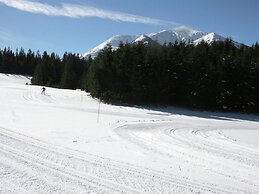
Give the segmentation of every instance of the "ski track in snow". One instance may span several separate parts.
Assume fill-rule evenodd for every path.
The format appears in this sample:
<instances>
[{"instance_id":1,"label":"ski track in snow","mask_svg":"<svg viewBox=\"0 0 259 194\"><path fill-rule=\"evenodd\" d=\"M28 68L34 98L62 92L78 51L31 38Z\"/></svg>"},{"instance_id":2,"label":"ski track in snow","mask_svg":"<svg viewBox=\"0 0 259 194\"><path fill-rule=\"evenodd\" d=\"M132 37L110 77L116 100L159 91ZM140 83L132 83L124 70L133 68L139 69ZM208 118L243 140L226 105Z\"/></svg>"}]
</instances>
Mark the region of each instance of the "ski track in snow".
<instances>
[{"instance_id":1,"label":"ski track in snow","mask_svg":"<svg viewBox=\"0 0 259 194\"><path fill-rule=\"evenodd\" d=\"M0 96L2 109L10 106L5 114L0 116L0 193L105 193L244 193L259 193L259 149L255 146L245 144L224 134L224 130L233 130L248 127L253 130L258 129L258 123L252 122L248 124L233 120L227 121L213 120L209 121L204 118L195 118L188 116L174 115L164 112L155 112L133 108L119 108L115 106L103 105L102 117L108 117L107 127L112 122L111 129L107 128L125 145L132 150L139 152L151 160L145 160L156 165L153 169L150 165L132 163L132 160L105 157L100 153L88 153L64 144L57 144L35 137L29 133L25 134L14 126L21 123L25 118L20 112L25 109L21 106L27 107L31 111L38 107L42 110L46 109L56 116L61 112L66 111L78 114L96 115L97 111L96 106L90 106L94 103L99 104L96 100L79 94L74 95L72 91L47 88L47 96L39 95L40 87L34 86L21 86L20 82L13 78L13 82L8 85L8 79L1 74L0 85L0 90L4 91ZM138 155L132 155L133 159L138 160ZM87 103L87 107L82 107L83 103ZM117 150L107 150L111 153ZM1 83L2 78L5 83Z\"/></svg>"},{"instance_id":2,"label":"ski track in snow","mask_svg":"<svg viewBox=\"0 0 259 194\"><path fill-rule=\"evenodd\" d=\"M1 162L1 179L5 180L6 177L13 176L20 185L28 190L40 190L41 192L66 193L74 192L73 189L77 192L83 191L102 193L168 193L171 191L179 193L186 193L195 191L212 192L216 192L212 188L197 184L193 182L175 177L171 175L149 169L144 169L137 166L129 165L107 159L84 154L79 152L75 152L55 147L50 147L50 145L45 145L41 142L23 136L2 128L0 128L0 151L4 158ZM68 190L61 190L66 183L74 186L67 186ZM30 169L21 171L18 169L24 169L24 167ZM48 181L44 180L44 174ZM56 180L50 182L50 178ZM44 191L40 189L44 188Z\"/></svg>"},{"instance_id":3,"label":"ski track in snow","mask_svg":"<svg viewBox=\"0 0 259 194\"><path fill-rule=\"evenodd\" d=\"M201 186L204 188L210 188L208 191L218 193L248 193L249 188L256 194L259 188L259 150L255 148L251 148L240 144L224 136L217 130L208 130L204 129L200 130L196 130L192 128L185 128L171 129L170 127L174 125L173 123L165 123L161 122L160 124L157 123L150 126L150 123L134 124L129 124L118 128L117 131L121 136L134 144L138 144L140 148L147 150L147 152L162 156L165 159L171 160L173 166L179 166L179 168L193 168L201 171L205 169L210 176L214 176L232 183L232 185L225 185L205 184ZM234 187L243 185L247 189L242 190ZM199 185L197 180L196 185Z\"/></svg>"}]
</instances>

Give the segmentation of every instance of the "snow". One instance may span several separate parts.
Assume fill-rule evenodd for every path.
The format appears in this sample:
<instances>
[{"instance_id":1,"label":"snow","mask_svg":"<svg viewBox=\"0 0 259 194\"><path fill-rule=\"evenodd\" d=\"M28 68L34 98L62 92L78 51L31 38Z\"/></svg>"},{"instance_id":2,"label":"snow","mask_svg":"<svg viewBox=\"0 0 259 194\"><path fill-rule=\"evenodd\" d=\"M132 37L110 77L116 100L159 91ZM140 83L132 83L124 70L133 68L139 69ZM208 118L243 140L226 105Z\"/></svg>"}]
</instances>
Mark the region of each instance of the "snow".
<instances>
[{"instance_id":1,"label":"snow","mask_svg":"<svg viewBox=\"0 0 259 194\"><path fill-rule=\"evenodd\" d=\"M145 35L142 35L140 36L134 41L135 43L140 42L142 42L149 38L149 37Z\"/></svg>"},{"instance_id":2,"label":"snow","mask_svg":"<svg viewBox=\"0 0 259 194\"><path fill-rule=\"evenodd\" d=\"M122 43L134 43L145 40L149 40L150 39L157 42L162 45L165 44L178 42L183 41L188 43L192 43L197 44L202 41L204 41L210 43L213 41L220 41L225 40L225 38L221 36L214 33L209 33L196 30L189 28L185 26L181 26L173 29L163 30L159 32L137 35L118 35L110 38L99 45L98 46L83 54L83 57L87 57L91 55L94 59L98 54L99 52L109 45L111 45L113 49L114 50L118 49L119 44Z\"/></svg>"},{"instance_id":3,"label":"snow","mask_svg":"<svg viewBox=\"0 0 259 194\"><path fill-rule=\"evenodd\" d=\"M91 55L92 58L98 57L97 56L101 50L102 50L109 45L111 46L113 50L114 50L118 49L120 44L122 43L124 44L133 42L137 37L138 36L122 35L117 35L111 38L110 38L99 45L98 46L83 54L83 57L87 57Z\"/></svg>"},{"instance_id":4,"label":"snow","mask_svg":"<svg viewBox=\"0 0 259 194\"><path fill-rule=\"evenodd\" d=\"M202 42L202 41L207 43L210 44L215 41L224 41L227 39L219 35L212 32L213 33L210 33L206 35L205 35L198 39L194 41L195 46L196 45Z\"/></svg>"},{"instance_id":5,"label":"snow","mask_svg":"<svg viewBox=\"0 0 259 194\"><path fill-rule=\"evenodd\" d=\"M243 144L247 144L246 145L259 147L258 134L259 133L257 129L248 129L244 131L245 130L239 129L235 129L234 133L230 130L224 130L224 135L227 139L228 138L233 141L238 141Z\"/></svg>"},{"instance_id":6,"label":"snow","mask_svg":"<svg viewBox=\"0 0 259 194\"><path fill-rule=\"evenodd\" d=\"M200 38L206 34L207 33L191 29L184 26L169 30L164 30L157 33L153 33L149 34L149 37L157 42L162 45L165 43L173 43L183 41L188 43Z\"/></svg>"},{"instance_id":7,"label":"snow","mask_svg":"<svg viewBox=\"0 0 259 194\"><path fill-rule=\"evenodd\" d=\"M101 103L96 99L91 98L88 93L78 90L65 90L46 87L46 95L41 95L41 86L25 85L30 81L28 77L0 74L0 193L207 193L258 193L259 189L259 116L237 114L193 111L171 107L166 108L152 107L134 107L118 106ZM100 112L98 123L98 108Z\"/></svg>"}]
</instances>

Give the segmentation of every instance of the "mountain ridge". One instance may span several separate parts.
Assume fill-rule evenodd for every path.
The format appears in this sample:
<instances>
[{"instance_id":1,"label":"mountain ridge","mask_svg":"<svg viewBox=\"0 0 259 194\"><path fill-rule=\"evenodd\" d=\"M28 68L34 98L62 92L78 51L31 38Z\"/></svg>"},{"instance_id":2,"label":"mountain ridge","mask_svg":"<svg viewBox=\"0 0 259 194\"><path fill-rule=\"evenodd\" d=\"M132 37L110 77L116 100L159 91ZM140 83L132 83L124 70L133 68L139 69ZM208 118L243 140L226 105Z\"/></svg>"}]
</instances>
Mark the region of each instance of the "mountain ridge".
<instances>
[{"instance_id":1,"label":"mountain ridge","mask_svg":"<svg viewBox=\"0 0 259 194\"><path fill-rule=\"evenodd\" d=\"M114 50L118 49L120 44L123 43L123 44L130 43L128 44L136 43L141 41L142 42L147 43L152 40L160 44L160 45L178 42L184 41L182 42L190 43L196 45L203 41L209 44L210 44L215 41L224 41L227 39L226 38L220 35L213 32L204 32L196 30L183 26L175 28L174 29L162 30L158 32L144 34L136 35L117 35L110 38L99 45L90 50L86 52L82 55L85 59L86 58L90 56L93 58L97 56L99 52L109 45L110 45L113 50Z\"/></svg>"}]
</instances>

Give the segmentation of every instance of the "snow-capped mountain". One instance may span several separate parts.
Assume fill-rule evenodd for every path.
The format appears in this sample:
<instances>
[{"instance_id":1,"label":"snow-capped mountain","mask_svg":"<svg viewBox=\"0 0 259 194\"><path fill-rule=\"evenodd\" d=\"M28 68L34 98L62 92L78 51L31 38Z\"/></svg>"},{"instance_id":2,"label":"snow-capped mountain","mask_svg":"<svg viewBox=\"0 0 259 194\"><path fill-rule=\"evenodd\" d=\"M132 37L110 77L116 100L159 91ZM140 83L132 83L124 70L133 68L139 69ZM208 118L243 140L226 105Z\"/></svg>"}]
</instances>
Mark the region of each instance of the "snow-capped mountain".
<instances>
[{"instance_id":1,"label":"snow-capped mountain","mask_svg":"<svg viewBox=\"0 0 259 194\"><path fill-rule=\"evenodd\" d=\"M163 30L159 32L146 34L136 35L130 36L132 35L118 35L111 38L102 43L96 47L87 52L83 54L83 57L87 57L89 56L93 57L93 58L97 56L99 52L109 45L111 45L112 49L114 50L118 49L120 43L136 43L142 41L140 42L148 43L154 41L162 45L163 44L173 43L183 41L188 43L192 43L196 45L202 41L206 42L210 44L214 41L224 41L226 38L217 34L212 32L210 33L195 30L185 27L180 27L168 30Z\"/></svg>"},{"instance_id":2,"label":"snow-capped mountain","mask_svg":"<svg viewBox=\"0 0 259 194\"><path fill-rule=\"evenodd\" d=\"M157 33L151 33L146 36L148 36L153 40L157 41L159 44L170 43L178 42L182 41L187 42L191 42L202 37L203 36L207 34L203 32L195 30L185 27L180 27L170 30L164 30Z\"/></svg>"},{"instance_id":3,"label":"snow-capped mountain","mask_svg":"<svg viewBox=\"0 0 259 194\"><path fill-rule=\"evenodd\" d=\"M194 41L193 40L193 44L197 45L198 44L202 42L202 41L207 43L210 44L215 41L223 41L227 39L225 38L224 37L219 35L212 32L213 33L209 33Z\"/></svg>"},{"instance_id":4,"label":"snow-capped mountain","mask_svg":"<svg viewBox=\"0 0 259 194\"><path fill-rule=\"evenodd\" d=\"M83 53L83 57L86 57L91 55L93 58L97 56L99 52L109 45L111 45L112 49L115 50L119 48L120 43L131 43L136 40L139 36L121 35L117 35L111 38L110 38L96 47L92 49L84 54Z\"/></svg>"}]
</instances>

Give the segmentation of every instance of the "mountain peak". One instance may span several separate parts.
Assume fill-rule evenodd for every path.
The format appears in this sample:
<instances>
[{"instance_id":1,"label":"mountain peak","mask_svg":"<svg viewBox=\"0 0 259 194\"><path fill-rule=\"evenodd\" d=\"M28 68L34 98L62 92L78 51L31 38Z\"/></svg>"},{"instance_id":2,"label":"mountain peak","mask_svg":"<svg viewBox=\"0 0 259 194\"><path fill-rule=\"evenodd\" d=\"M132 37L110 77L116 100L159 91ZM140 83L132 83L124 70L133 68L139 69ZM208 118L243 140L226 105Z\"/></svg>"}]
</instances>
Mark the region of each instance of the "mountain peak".
<instances>
[{"instance_id":1,"label":"mountain peak","mask_svg":"<svg viewBox=\"0 0 259 194\"><path fill-rule=\"evenodd\" d=\"M203 41L204 42L208 43L209 44L210 44L215 41L222 41L226 40L226 38L217 34L213 32L209 33L198 39L193 42L194 44L195 45L196 45Z\"/></svg>"},{"instance_id":2,"label":"mountain peak","mask_svg":"<svg viewBox=\"0 0 259 194\"><path fill-rule=\"evenodd\" d=\"M87 52L83 54L83 57L86 58L90 56L93 58L97 57L98 53L102 50L109 45L111 45L111 48L114 50L118 49L120 44L122 43L124 44L128 43L132 43L138 36L124 35L115 35L94 48Z\"/></svg>"},{"instance_id":3,"label":"mountain peak","mask_svg":"<svg viewBox=\"0 0 259 194\"><path fill-rule=\"evenodd\" d=\"M182 41L187 43L191 43L195 45L196 45L203 41L208 43L210 44L214 41L223 41L227 38L225 38L213 32L209 33L204 32L196 30L193 29L185 26L181 26L173 29L163 30L156 33L143 34L139 35L117 35L110 38L94 48L84 54L83 53L83 57L87 57L91 55L92 57L93 58L97 56L99 52L109 45L111 46L113 50L114 50L118 49L120 44L122 43L124 44L129 43L129 44L141 42L148 44L152 42L158 44L157 43L161 45L171 43L180 42Z\"/></svg>"}]
</instances>

